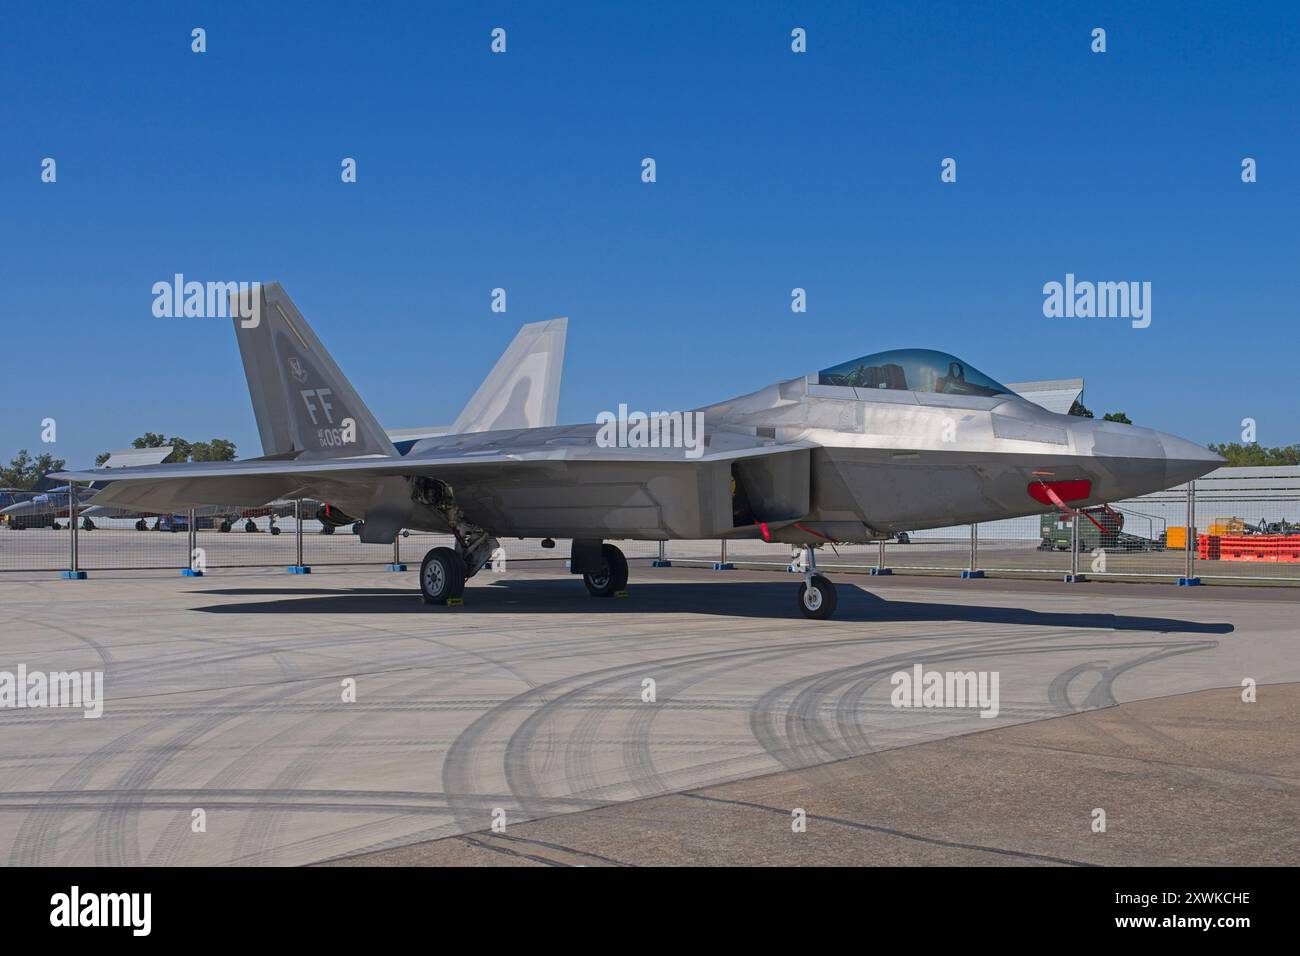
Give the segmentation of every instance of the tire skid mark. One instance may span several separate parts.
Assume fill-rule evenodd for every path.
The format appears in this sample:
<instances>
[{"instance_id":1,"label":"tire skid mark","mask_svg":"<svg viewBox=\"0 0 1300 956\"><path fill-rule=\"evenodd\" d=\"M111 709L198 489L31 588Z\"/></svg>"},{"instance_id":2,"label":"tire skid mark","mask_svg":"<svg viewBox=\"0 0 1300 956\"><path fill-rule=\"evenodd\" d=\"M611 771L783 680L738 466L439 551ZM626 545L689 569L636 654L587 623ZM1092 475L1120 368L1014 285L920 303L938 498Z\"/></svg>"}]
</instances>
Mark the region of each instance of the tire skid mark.
<instances>
[{"instance_id":1,"label":"tire skid mark","mask_svg":"<svg viewBox=\"0 0 1300 956\"><path fill-rule=\"evenodd\" d=\"M808 651L848 646L861 642L863 638L850 639L834 639L817 642L788 642L768 648L725 649L695 652L666 658L617 664L580 674L566 676L512 698L483 713L460 734L446 755L443 770L443 789L448 792L471 793L478 791L479 767L483 740L496 728L524 711L532 711L531 715L517 731L508 744L504 763L509 789L519 797L511 779L519 780L519 765L510 761L521 752L519 746L540 719L545 719L551 711L580 695L585 686L629 677L650 669L662 674L683 664L711 660L736 660L763 650ZM473 807L457 807L456 821L466 832L481 828L481 819L472 815ZM535 710L533 705L536 698L559 695ZM535 803L535 797L520 803L527 808Z\"/></svg>"}]
</instances>

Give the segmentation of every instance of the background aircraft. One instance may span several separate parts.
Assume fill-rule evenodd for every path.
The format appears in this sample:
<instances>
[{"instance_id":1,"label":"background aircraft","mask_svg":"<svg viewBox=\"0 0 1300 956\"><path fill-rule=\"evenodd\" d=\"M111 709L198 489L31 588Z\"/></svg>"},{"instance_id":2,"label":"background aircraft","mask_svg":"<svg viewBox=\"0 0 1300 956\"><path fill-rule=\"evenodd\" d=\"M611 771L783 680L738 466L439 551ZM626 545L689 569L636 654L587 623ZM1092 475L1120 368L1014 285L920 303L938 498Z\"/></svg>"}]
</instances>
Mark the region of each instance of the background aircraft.
<instances>
[{"instance_id":1,"label":"background aircraft","mask_svg":"<svg viewBox=\"0 0 1300 956\"><path fill-rule=\"evenodd\" d=\"M507 396L480 417L488 430L422 439L400 449L389 440L278 283L261 286L261 323L249 330L234 322L267 457L245 461L137 468L105 490L106 503L162 508L312 495L363 521L362 541L387 542L403 527L453 533L456 547L431 549L422 563L419 586L425 602L442 603L460 596L466 579L486 565L501 536L572 538L570 568L596 597L614 595L627 584L627 561L610 539L758 537L807 547L806 571L797 606L808 617L829 618L836 607L835 587L816 571L815 549L825 543L878 541L896 532L992 520L1134 497L1201 476L1221 464L1221 458L1193 443L1145 428L1054 414L958 359L935 350L895 350L854 359L697 410L705 425L701 455L679 447L609 446L602 425L510 427L545 400L526 373L507 383ZM70 480L102 480L102 471L63 474Z\"/></svg>"}]
</instances>

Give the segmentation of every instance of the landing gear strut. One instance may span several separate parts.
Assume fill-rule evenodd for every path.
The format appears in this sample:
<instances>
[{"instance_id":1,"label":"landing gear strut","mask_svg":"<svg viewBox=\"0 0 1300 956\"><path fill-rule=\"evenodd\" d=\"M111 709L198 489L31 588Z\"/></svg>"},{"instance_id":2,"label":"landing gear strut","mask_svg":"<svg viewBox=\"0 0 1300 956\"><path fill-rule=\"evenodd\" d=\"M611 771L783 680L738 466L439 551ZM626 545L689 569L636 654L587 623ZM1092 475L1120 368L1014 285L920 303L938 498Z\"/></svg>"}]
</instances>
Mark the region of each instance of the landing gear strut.
<instances>
[{"instance_id":1,"label":"landing gear strut","mask_svg":"<svg viewBox=\"0 0 1300 956\"><path fill-rule=\"evenodd\" d=\"M437 479L416 479L412 484L412 497L415 502L431 508L439 513L456 539L455 548L434 548L426 554L421 566L420 583L422 601L427 604L446 604L454 600L458 602L464 591L465 583L487 564L498 547L498 541L491 533L468 520L456 502L451 486ZM359 532L360 522L353 529Z\"/></svg>"},{"instance_id":2,"label":"landing gear strut","mask_svg":"<svg viewBox=\"0 0 1300 956\"><path fill-rule=\"evenodd\" d=\"M812 545L807 550L806 570L803 582L800 586L798 596L799 609L804 616L813 619L828 619L833 616L838 601L835 588L831 581L817 572L815 549Z\"/></svg>"}]
</instances>

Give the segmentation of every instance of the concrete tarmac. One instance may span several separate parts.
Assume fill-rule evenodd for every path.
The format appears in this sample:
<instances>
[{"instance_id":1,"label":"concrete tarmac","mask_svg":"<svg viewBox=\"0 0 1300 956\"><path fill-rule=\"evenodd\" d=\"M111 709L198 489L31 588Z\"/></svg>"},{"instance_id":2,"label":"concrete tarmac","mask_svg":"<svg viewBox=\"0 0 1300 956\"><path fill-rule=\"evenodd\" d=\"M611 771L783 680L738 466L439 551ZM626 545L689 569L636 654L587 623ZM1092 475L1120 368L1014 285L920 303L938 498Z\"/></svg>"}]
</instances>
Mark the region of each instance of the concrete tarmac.
<instances>
[{"instance_id":1,"label":"concrete tarmac","mask_svg":"<svg viewBox=\"0 0 1300 956\"><path fill-rule=\"evenodd\" d=\"M796 610L794 574L651 567L635 561L628 599L596 600L558 566L532 566L474 578L461 608L424 608L412 575L336 568L300 578L276 569L225 571L194 580L159 572L101 572L82 582L39 574L0 575L0 671L102 670L104 716L87 720L74 710L0 708L0 859L12 864L305 864L349 858L386 863L1206 863L1299 863L1296 689L1264 686L1300 682L1296 590L839 576L840 610L833 622L805 621ZM998 673L998 716L984 719L975 708L898 708L891 701L891 676L919 664L926 670ZM807 811L807 833L791 834L791 809ZM1093 809L1107 810L1107 833L1091 833ZM1240 701L1245 678L1259 683L1257 703Z\"/></svg>"}]
</instances>

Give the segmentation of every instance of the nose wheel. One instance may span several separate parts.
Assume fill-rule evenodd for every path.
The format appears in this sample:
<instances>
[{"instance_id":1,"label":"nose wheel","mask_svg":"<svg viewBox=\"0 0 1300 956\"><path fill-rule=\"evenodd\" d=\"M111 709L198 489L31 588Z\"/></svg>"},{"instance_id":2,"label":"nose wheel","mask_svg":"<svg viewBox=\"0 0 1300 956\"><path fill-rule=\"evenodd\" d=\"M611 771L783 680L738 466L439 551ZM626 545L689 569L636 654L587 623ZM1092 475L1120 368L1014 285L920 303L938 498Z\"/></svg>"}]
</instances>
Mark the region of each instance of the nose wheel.
<instances>
[{"instance_id":1,"label":"nose wheel","mask_svg":"<svg viewBox=\"0 0 1300 956\"><path fill-rule=\"evenodd\" d=\"M833 616L837 603L836 590L831 581L820 574L810 576L808 580L800 585L798 598L800 610L804 616L813 619L828 619Z\"/></svg>"},{"instance_id":2,"label":"nose wheel","mask_svg":"<svg viewBox=\"0 0 1300 956\"><path fill-rule=\"evenodd\" d=\"M822 620L831 618L834 614L837 604L837 596L835 587L831 581L816 571L815 549L810 546L807 550L805 581L799 586L798 603L800 611L806 618Z\"/></svg>"}]
</instances>

